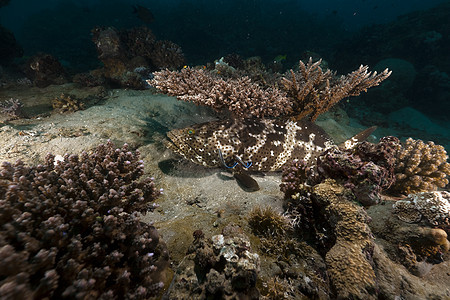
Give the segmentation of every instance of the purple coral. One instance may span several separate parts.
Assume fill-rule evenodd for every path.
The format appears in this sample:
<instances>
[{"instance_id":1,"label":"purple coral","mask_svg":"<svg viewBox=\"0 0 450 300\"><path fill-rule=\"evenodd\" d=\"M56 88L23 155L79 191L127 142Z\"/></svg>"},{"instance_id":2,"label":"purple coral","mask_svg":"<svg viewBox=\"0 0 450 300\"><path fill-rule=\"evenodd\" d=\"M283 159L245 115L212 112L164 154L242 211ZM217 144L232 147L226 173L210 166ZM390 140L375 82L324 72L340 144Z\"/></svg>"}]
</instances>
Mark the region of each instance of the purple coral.
<instances>
[{"instance_id":1,"label":"purple coral","mask_svg":"<svg viewBox=\"0 0 450 300\"><path fill-rule=\"evenodd\" d=\"M28 167L19 161L14 164L3 163L0 172L0 298L17 299L22 297L55 299L68 298L96 298L141 299L156 295L162 286L161 279L168 261L167 251L155 228L149 224L140 222L139 214L155 208L153 202L160 193L150 178L137 181L143 174L143 165L138 152L132 153L126 144L118 150L111 142L99 146L92 154L66 155L63 161L55 162L55 156L48 155L43 165Z\"/></svg>"},{"instance_id":2,"label":"purple coral","mask_svg":"<svg viewBox=\"0 0 450 300\"><path fill-rule=\"evenodd\" d=\"M331 178L341 182L354 193L360 203L366 206L370 206L379 202L379 193L383 190L387 189L395 182L394 169L395 159L394 154L400 142L396 137L383 137L378 144L374 144L367 142L360 143L351 149L341 149L337 147L331 148L318 157L316 164L313 168L309 169L300 162L292 162L283 174L281 189L287 198L302 190L301 184L306 183L318 184L327 178Z\"/></svg>"},{"instance_id":3,"label":"purple coral","mask_svg":"<svg viewBox=\"0 0 450 300\"><path fill-rule=\"evenodd\" d=\"M20 100L11 98L10 99L5 101L2 103L0 103L0 112L5 115L9 116L9 120L13 120L25 117L25 115L23 111L23 105Z\"/></svg>"},{"instance_id":4,"label":"purple coral","mask_svg":"<svg viewBox=\"0 0 450 300\"><path fill-rule=\"evenodd\" d=\"M400 143L398 139L394 137L383 137L378 144L374 144L367 142L360 143L353 148L348 150L343 150L336 148L330 149L318 158L317 163L317 173L323 178L332 178L341 181L344 185L352 190L360 203L366 206L377 204L380 198L380 192L389 188L395 182L394 171L395 158L394 157L395 149Z\"/></svg>"}]
</instances>

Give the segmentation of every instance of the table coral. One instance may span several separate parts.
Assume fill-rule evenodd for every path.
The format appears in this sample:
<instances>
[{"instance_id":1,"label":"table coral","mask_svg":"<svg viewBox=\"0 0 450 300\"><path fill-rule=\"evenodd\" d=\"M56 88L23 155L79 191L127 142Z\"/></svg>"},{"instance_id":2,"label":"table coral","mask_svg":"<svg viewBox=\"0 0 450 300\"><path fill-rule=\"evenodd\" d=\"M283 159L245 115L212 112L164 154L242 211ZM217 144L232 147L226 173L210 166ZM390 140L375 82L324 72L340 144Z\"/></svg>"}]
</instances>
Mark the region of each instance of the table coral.
<instances>
[{"instance_id":1,"label":"table coral","mask_svg":"<svg viewBox=\"0 0 450 300\"><path fill-rule=\"evenodd\" d=\"M450 193L446 191L434 191L432 192L425 192L414 194L410 194L406 199L397 201L393 205L394 211L400 220L410 223L418 222L423 218L434 226L446 226L450 225Z\"/></svg>"},{"instance_id":2,"label":"table coral","mask_svg":"<svg viewBox=\"0 0 450 300\"><path fill-rule=\"evenodd\" d=\"M391 192L399 194L405 194L432 191L445 187L449 182L446 177L450 175L450 165L447 161L448 157L446 150L443 146L437 145L432 142L425 143L421 140L414 140L409 137L404 145L396 151L395 175L396 179L395 183L390 189Z\"/></svg>"},{"instance_id":3,"label":"table coral","mask_svg":"<svg viewBox=\"0 0 450 300\"><path fill-rule=\"evenodd\" d=\"M314 62L310 59L307 63L299 61L299 72L291 71L275 82L257 81L247 75L238 71L234 77L230 77L227 71L224 77L219 70L207 70L186 68L178 72L174 71L164 70L154 73L154 78L149 83L168 95L175 96L180 100L193 102L197 104L209 106L217 110L227 109L237 116L246 118L253 117L273 117L286 116L293 117L299 120L306 117L313 121L321 114L329 110L332 106L345 97L356 96L371 87L377 85L388 77L391 73L387 69L380 73L369 72L367 66L363 66L348 75L338 77L330 70L323 71L320 66L321 60ZM223 70L225 61L221 60L219 65ZM273 78L278 79L277 74L273 74Z\"/></svg>"},{"instance_id":4,"label":"table coral","mask_svg":"<svg viewBox=\"0 0 450 300\"><path fill-rule=\"evenodd\" d=\"M55 156L49 154L42 165L28 167L19 161L14 164L3 162L0 172L0 298L5 299L27 298L32 299L91 298L118 298L122 299L145 298L155 295L161 288L168 257L167 251L155 228L149 224L140 221L139 214L155 208L153 202L160 193L150 178L139 180L143 173L143 163L139 158L139 152L132 153L127 145L117 150L112 143L99 146L92 154L84 152L80 155L65 155L63 160L55 160Z\"/></svg>"}]
</instances>

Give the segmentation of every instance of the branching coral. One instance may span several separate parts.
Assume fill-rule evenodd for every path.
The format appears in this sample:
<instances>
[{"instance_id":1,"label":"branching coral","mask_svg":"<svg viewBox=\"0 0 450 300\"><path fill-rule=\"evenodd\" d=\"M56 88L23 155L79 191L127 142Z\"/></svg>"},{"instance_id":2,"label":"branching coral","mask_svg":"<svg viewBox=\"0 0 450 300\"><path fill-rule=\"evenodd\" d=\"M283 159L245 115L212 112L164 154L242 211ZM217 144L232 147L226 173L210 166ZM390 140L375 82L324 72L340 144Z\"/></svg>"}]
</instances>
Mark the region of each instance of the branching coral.
<instances>
[{"instance_id":1,"label":"branching coral","mask_svg":"<svg viewBox=\"0 0 450 300\"><path fill-rule=\"evenodd\" d=\"M85 104L81 101L77 99L72 95L65 95L64 93L57 97L52 100L52 108L60 112L72 112L85 109Z\"/></svg>"},{"instance_id":2,"label":"branching coral","mask_svg":"<svg viewBox=\"0 0 450 300\"><path fill-rule=\"evenodd\" d=\"M264 117L271 116L275 117L288 114L292 111L290 102L285 93L278 89L269 87L265 88L253 82L249 77L233 78L225 79L214 73L206 70L190 68L185 68L178 72L174 71L164 70L154 73L154 78L149 82L161 91L171 96L175 96L180 100L194 103L198 105L204 105L209 106L218 111L227 109L237 116L248 117L254 116L259 117Z\"/></svg>"},{"instance_id":3,"label":"branching coral","mask_svg":"<svg viewBox=\"0 0 450 300\"><path fill-rule=\"evenodd\" d=\"M358 95L369 88L377 85L391 74L387 69L380 74L369 72L367 66L362 66L357 70L347 75L337 78L334 73L328 70L323 72L319 65L321 61L313 63L311 59L306 65L300 60L299 67L299 72L290 71L289 75L285 75L280 82L271 83L264 80L260 81L253 80L246 76L230 77L227 71L226 77L218 76L218 72L187 68L178 72L174 71L164 70L154 73L154 78L149 83L168 95L175 96L180 100L193 102L200 105L210 106L217 110L229 109L234 115L241 117L270 117L289 116L298 119L306 117L313 121L322 113L328 110L335 104L345 97Z\"/></svg>"},{"instance_id":4,"label":"branching coral","mask_svg":"<svg viewBox=\"0 0 450 300\"><path fill-rule=\"evenodd\" d=\"M1 113L7 116L9 120L12 120L21 118L25 117L25 115L23 111L23 105L19 99L15 99L11 98L1 103L0 104L0 113Z\"/></svg>"},{"instance_id":5,"label":"branching coral","mask_svg":"<svg viewBox=\"0 0 450 300\"><path fill-rule=\"evenodd\" d=\"M150 178L137 181L143 174L143 164L138 153L132 153L126 145L118 150L109 141L106 145L100 145L92 154L66 155L62 161L55 161L55 156L48 155L43 165L28 167L19 161L15 164L3 163L0 174L0 299L28 298L32 299L91 298L143 299L156 294L161 287L161 278L168 260L167 250L154 227L140 221L138 213L144 213L155 208L153 202L159 194Z\"/></svg>"},{"instance_id":6,"label":"branching coral","mask_svg":"<svg viewBox=\"0 0 450 300\"><path fill-rule=\"evenodd\" d=\"M294 99L293 110L297 113L296 118L301 119L308 116L312 122L321 114L327 111L343 98L351 96L357 96L363 91L367 91L368 88L375 86L390 76L391 72L386 69L378 75L376 71L372 73L368 71L368 66L360 66L359 69L347 75L343 75L337 78L333 72L329 70L323 72L320 66L322 59L313 63L311 57L306 65L300 60L298 72L290 71L291 79L282 78L282 83L289 96Z\"/></svg>"},{"instance_id":7,"label":"branching coral","mask_svg":"<svg viewBox=\"0 0 450 300\"><path fill-rule=\"evenodd\" d=\"M391 187L390 191L394 193L403 194L431 191L445 187L449 182L446 177L450 175L450 164L447 162L448 156L443 146L437 145L432 142L425 143L420 140L414 140L410 138L406 140L405 145L397 149L396 154L395 175L396 179L395 184Z\"/></svg>"}]
</instances>

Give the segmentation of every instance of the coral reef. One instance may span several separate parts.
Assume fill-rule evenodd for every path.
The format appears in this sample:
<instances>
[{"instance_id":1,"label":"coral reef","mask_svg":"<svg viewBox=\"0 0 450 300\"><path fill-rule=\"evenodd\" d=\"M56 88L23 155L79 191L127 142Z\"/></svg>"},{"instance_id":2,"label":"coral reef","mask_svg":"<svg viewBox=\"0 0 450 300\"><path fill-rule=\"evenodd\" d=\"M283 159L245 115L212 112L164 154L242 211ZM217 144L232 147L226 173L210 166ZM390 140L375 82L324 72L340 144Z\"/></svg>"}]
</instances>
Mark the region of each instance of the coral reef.
<instances>
[{"instance_id":1,"label":"coral reef","mask_svg":"<svg viewBox=\"0 0 450 300\"><path fill-rule=\"evenodd\" d=\"M3 102L0 102L0 113L6 115L8 119L9 120L13 120L25 117L25 115L23 111L23 105L19 99L14 99L12 98Z\"/></svg>"},{"instance_id":2,"label":"coral reef","mask_svg":"<svg viewBox=\"0 0 450 300\"><path fill-rule=\"evenodd\" d=\"M413 197L398 201L393 205L384 205L369 207L368 213L372 219L370 226L377 238L377 242L381 244L388 255L393 261L401 264L407 268L409 272L417 276L424 277L433 267L445 262L450 246L450 242L447 238L447 234L449 227L443 217L444 202L437 203L436 197L429 197L435 206L427 204L423 199L418 199L423 205L427 207L426 211L422 209L429 217L438 219L440 223L431 224L425 217L420 221L416 216L423 217L415 206L413 200L420 196L416 195ZM438 192L433 192L429 193L423 193L431 195Z\"/></svg>"},{"instance_id":3,"label":"coral reef","mask_svg":"<svg viewBox=\"0 0 450 300\"><path fill-rule=\"evenodd\" d=\"M405 222L412 223L418 222L423 218L429 223L438 227L446 227L450 228L450 193L446 191L435 191L431 192L424 192L415 194L411 194L405 199L398 201L393 204L394 212L398 217L401 220Z\"/></svg>"},{"instance_id":4,"label":"coral reef","mask_svg":"<svg viewBox=\"0 0 450 300\"><path fill-rule=\"evenodd\" d=\"M139 214L155 208L153 202L160 193L155 187L151 178L140 179L144 168L138 152L132 153L127 145L117 150L112 142L97 147L94 152L77 155L66 155L62 159L49 154L44 163L34 167L25 166L22 162L2 164L0 175L0 297L6 299L28 298L33 299L59 299L63 298L92 299L97 298L144 299L156 295L161 288L168 257L167 251L155 228L149 224L140 221Z\"/></svg>"},{"instance_id":5,"label":"coral reef","mask_svg":"<svg viewBox=\"0 0 450 300\"><path fill-rule=\"evenodd\" d=\"M365 206L377 204L380 200L380 194L383 190L387 190L395 181L394 172L394 166L395 160L394 153L400 143L398 139L394 137L383 137L376 145L365 141L357 144L354 148L344 149L336 147L330 148L318 157L315 165L310 167L301 162L297 161L291 162L283 172L281 190L285 193L285 197L289 198L305 188L302 184L317 184L328 178L335 179L351 190L359 202Z\"/></svg>"},{"instance_id":6,"label":"coral reef","mask_svg":"<svg viewBox=\"0 0 450 300\"><path fill-rule=\"evenodd\" d=\"M85 109L85 104L74 96L72 95L65 95L64 93L57 97L52 100L52 105L53 109L58 111L59 112L63 113L68 112L72 112Z\"/></svg>"},{"instance_id":7,"label":"coral reef","mask_svg":"<svg viewBox=\"0 0 450 300\"><path fill-rule=\"evenodd\" d=\"M105 28L97 27L92 30L93 35L92 39L97 48L98 58L102 61L104 68L98 72L91 72L82 76L83 80L78 79L79 83L88 82L101 82L100 78L96 80L89 79L89 77L102 77L107 80L111 84L126 88L143 89L147 87L146 80L152 71L164 68L176 69L184 65L184 56L179 46L169 41L157 41L149 28L145 27L133 28L126 30L118 30L112 27Z\"/></svg>"},{"instance_id":8,"label":"coral reef","mask_svg":"<svg viewBox=\"0 0 450 300\"><path fill-rule=\"evenodd\" d=\"M30 78L35 86L42 88L52 84L58 85L63 84L67 82L67 80L64 69L60 62L53 56L49 54L42 53L34 56L29 59L26 66L24 71L28 78Z\"/></svg>"},{"instance_id":9,"label":"coral reef","mask_svg":"<svg viewBox=\"0 0 450 300\"><path fill-rule=\"evenodd\" d=\"M149 83L168 95L175 96L181 100L211 107L217 111L228 110L235 115L245 117L257 116L258 117L287 115L292 111L290 103L284 92L274 88L269 87L265 88L255 83L248 77L223 79L219 75L209 71L201 69L196 69L187 67L178 72L166 70L155 72L154 77Z\"/></svg>"},{"instance_id":10,"label":"coral reef","mask_svg":"<svg viewBox=\"0 0 450 300\"><path fill-rule=\"evenodd\" d=\"M423 141L409 138L403 146L398 148L396 152L395 174L396 180L389 191L393 193L402 194L407 194L420 192L433 191L439 188L445 187L449 182L446 177L450 175L450 164L447 162L448 156L443 146L434 144L433 142L424 143Z\"/></svg>"},{"instance_id":11,"label":"coral reef","mask_svg":"<svg viewBox=\"0 0 450 300\"><path fill-rule=\"evenodd\" d=\"M314 62L310 59L306 64L300 61L298 73L292 70L274 84L263 80L258 82L240 72L236 76L230 77L231 67L219 61L220 71L186 68L178 72L166 70L154 72L154 78L149 83L168 95L175 96L180 100L193 102L200 105L210 106L218 111L227 109L235 115L241 117L269 117L290 116L300 119L307 117L313 121L322 113L326 111L343 98L357 95L371 87L376 86L391 74L387 69L379 74L368 72L368 66L362 66L357 70L345 76L336 77L334 73L328 70L324 72L320 66L321 60ZM227 67L227 72L222 71ZM223 77L220 72L225 73Z\"/></svg>"},{"instance_id":12,"label":"coral reef","mask_svg":"<svg viewBox=\"0 0 450 300\"><path fill-rule=\"evenodd\" d=\"M337 294L337 298L346 299L365 299L376 298L377 289L376 274L371 265L370 256L373 247L373 243L370 230L367 224L369 219L364 210L353 203L345 195L345 188L332 181L328 180L315 186L312 191L311 198L316 205L322 210L324 215L332 229L332 233L336 238L335 243L325 255L328 271L332 284L336 290Z\"/></svg>"},{"instance_id":13,"label":"coral reef","mask_svg":"<svg viewBox=\"0 0 450 300\"><path fill-rule=\"evenodd\" d=\"M255 253L251 252L250 241L243 233L241 229L235 225L228 225L223 230L223 234L216 235L208 239L202 234L196 231L194 237L194 242L190 247L187 255L178 267L178 271L166 295L170 299L259 299L259 294L256 284L257 278L260 268L259 256Z\"/></svg>"}]
</instances>

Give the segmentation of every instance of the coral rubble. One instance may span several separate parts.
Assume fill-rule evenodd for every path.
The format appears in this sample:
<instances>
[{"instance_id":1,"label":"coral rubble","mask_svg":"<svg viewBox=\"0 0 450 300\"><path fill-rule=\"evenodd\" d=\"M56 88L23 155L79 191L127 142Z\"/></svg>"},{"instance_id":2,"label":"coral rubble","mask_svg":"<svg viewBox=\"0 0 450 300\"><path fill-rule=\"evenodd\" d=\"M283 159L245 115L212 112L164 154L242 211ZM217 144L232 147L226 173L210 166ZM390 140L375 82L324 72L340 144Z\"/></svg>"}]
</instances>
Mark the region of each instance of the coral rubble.
<instances>
[{"instance_id":1,"label":"coral rubble","mask_svg":"<svg viewBox=\"0 0 450 300\"><path fill-rule=\"evenodd\" d=\"M215 235L209 239L197 231L193 234L195 239L182 263L178 267L179 271L167 293L168 299L259 299L259 292L256 287L256 283L260 268L260 259L257 253L252 252L249 239L245 236L240 228L233 225L228 225L223 230L223 234Z\"/></svg>"},{"instance_id":2,"label":"coral rubble","mask_svg":"<svg viewBox=\"0 0 450 300\"><path fill-rule=\"evenodd\" d=\"M77 155L66 155L61 160L49 154L43 164L30 168L19 161L14 164L3 163L0 172L0 298L9 299L29 298L44 299L77 298L81 299L106 298L141 299L156 295L161 288L165 269L168 263L168 253L154 226L140 221L139 214L155 208L153 202L160 193L150 178L139 180L143 173L143 163L139 159L139 153L132 153L126 144L117 150L112 143L99 146L94 152Z\"/></svg>"}]
</instances>

